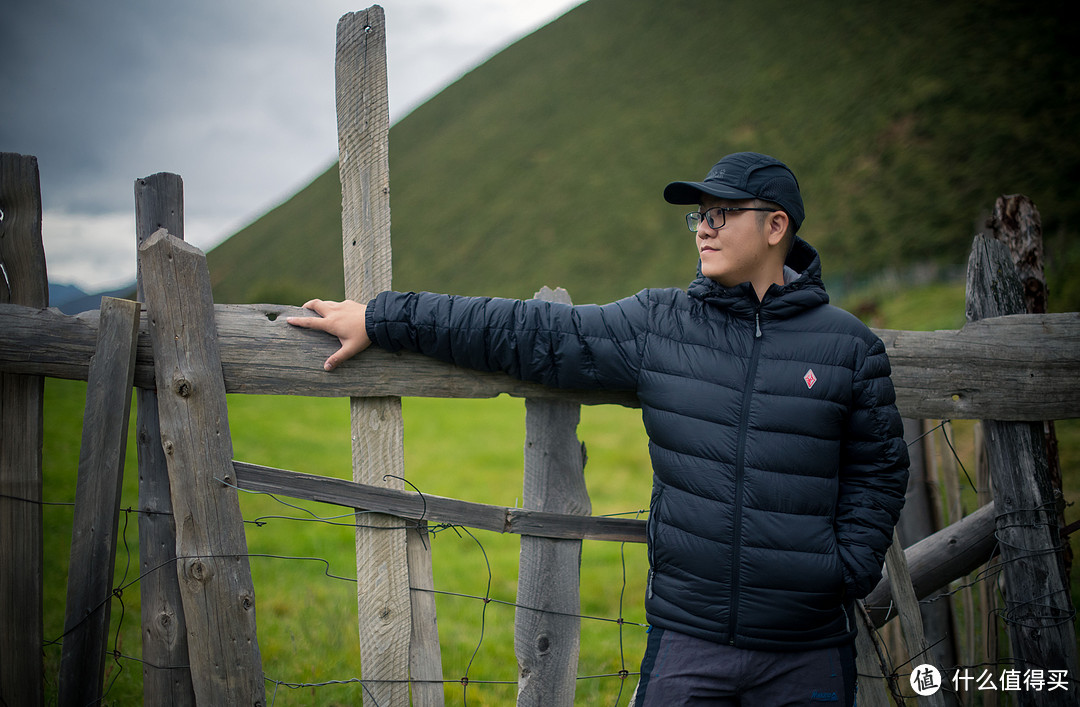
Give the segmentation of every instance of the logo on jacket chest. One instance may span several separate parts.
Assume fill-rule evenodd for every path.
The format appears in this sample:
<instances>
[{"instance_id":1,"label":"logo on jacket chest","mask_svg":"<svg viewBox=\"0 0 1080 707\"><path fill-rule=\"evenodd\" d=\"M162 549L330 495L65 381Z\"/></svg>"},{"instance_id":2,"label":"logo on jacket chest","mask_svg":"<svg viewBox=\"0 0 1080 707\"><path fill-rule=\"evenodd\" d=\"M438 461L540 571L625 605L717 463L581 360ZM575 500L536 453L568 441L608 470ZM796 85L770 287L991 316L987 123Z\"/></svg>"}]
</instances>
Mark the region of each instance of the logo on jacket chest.
<instances>
[{"instance_id":1,"label":"logo on jacket chest","mask_svg":"<svg viewBox=\"0 0 1080 707\"><path fill-rule=\"evenodd\" d=\"M803 379L808 389L812 389L816 382L817 382L817 378L815 374L812 369L808 369L806 373L804 374Z\"/></svg>"}]
</instances>

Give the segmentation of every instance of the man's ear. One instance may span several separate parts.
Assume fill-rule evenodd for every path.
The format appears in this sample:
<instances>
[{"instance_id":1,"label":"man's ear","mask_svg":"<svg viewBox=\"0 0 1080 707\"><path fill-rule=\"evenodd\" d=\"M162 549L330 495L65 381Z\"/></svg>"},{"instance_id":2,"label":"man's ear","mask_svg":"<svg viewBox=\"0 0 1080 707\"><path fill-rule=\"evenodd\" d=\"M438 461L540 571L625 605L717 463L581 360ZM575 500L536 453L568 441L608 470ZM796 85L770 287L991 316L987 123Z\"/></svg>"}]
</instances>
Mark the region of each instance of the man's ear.
<instances>
[{"instance_id":1,"label":"man's ear","mask_svg":"<svg viewBox=\"0 0 1080 707\"><path fill-rule=\"evenodd\" d=\"M788 230L789 222L789 217L787 213L781 210L770 212L767 218L766 223L767 236L770 246L776 246L780 244Z\"/></svg>"}]
</instances>

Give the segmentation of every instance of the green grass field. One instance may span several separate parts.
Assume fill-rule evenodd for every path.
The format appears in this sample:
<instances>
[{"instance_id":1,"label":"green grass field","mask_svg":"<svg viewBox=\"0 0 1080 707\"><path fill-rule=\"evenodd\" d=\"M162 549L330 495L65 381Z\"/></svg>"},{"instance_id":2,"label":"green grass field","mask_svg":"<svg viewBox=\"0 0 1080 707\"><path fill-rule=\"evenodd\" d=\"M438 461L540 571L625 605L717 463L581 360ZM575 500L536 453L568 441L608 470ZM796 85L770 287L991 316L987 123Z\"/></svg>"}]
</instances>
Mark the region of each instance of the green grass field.
<instances>
[{"instance_id":1,"label":"green grass field","mask_svg":"<svg viewBox=\"0 0 1080 707\"><path fill-rule=\"evenodd\" d=\"M355 575L353 515L341 507L240 493L257 599L258 637L267 679L292 685L347 680L360 676ZM488 604L477 598L437 596L440 635L448 704L497 705L512 703L516 692L516 664L513 648L514 607L517 580L518 536L443 528L431 536L436 591L496 599ZM524 401L503 397L491 400L406 399L403 404L406 423L406 471L408 480L423 492L509 506L520 505ZM347 400L331 399L230 396L230 423L236 459L347 479L351 474ZM646 563L643 545L584 542L582 562L582 615L582 644L579 676L611 675L625 669L635 673L644 642L642 601ZM594 514L635 512L647 506L651 475L638 411L607 406L583 408L579 434L589 447L587 474ZM133 444L128 453L120 523L124 535L117 554L116 585L124 590L112 603L114 647L128 658L109 662L107 704L127 705L141 702L140 654L137 515L125 509L137 508L136 460ZM46 389L45 499L58 504L73 501L85 383L49 379ZM71 505L46 506L46 641L61 637L72 517ZM267 683L268 702L278 705L358 704L362 689L356 684L298 687ZM636 679L603 678L580 679L577 692L581 704L626 704ZM54 695L61 645L46 647L50 695ZM470 683L466 690L459 681L467 675ZM621 615L630 625L613 623Z\"/></svg>"},{"instance_id":2,"label":"green grass field","mask_svg":"<svg viewBox=\"0 0 1080 707\"><path fill-rule=\"evenodd\" d=\"M359 705L362 688L355 683L319 686L313 684L359 678L353 515L340 507L240 493L256 592L259 642L267 685L268 705ZM516 664L513 647L513 606L517 582L518 537L487 532L441 529L432 536L435 589L468 597L439 594L437 602L447 705L512 705L516 692ZM422 492L508 506L521 505L524 402L505 397L488 400L405 399L406 476ZM239 460L342 478L351 477L348 402L342 399L233 396L229 400L234 456ZM624 669L635 673L644 645L642 598L647 564L643 545L584 542L581 594L583 622L579 676L613 675ZM74 493L86 384L50 379L46 386L44 489L45 506L45 633L47 642L62 636ZM586 476L595 514L635 512L647 507L651 477L638 411L610 406L583 407L579 436L589 448ZM124 657L108 663L106 705L141 704L137 513L137 468L133 440L127 457L115 585L123 590L112 601L112 647ZM881 325L893 328L953 328L962 324L962 286L936 287L880 304ZM577 684L578 705L626 705L637 679L633 675L624 683L615 677L582 678ZM1057 423L1068 499L1079 498L1080 427L1075 420ZM45 646L49 704L55 701L60 643ZM970 424L957 423L957 444L964 464L971 468ZM1070 522L1080 515L1073 504L1065 513ZM1073 590L1080 581L1074 568ZM609 621L621 616L630 624Z\"/></svg>"}]
</instances>

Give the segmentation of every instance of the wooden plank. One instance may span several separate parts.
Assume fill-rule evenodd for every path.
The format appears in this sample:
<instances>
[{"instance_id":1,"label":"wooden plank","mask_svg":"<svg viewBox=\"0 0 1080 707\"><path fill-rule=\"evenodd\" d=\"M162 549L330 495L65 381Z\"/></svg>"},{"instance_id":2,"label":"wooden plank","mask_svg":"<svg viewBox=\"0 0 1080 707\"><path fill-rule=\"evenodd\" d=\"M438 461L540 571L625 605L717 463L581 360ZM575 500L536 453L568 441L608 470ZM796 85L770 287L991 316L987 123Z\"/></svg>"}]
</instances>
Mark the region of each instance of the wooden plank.
<instances>
[{"instance_id":1,"label":"wooden plank","mask_svg":"<svg viewBox=\"0 0 1080 707\"><path fill-rule=\"evenodd\" d=\"M109 632L112 587L124 465L126 453L140 304L134 301L104 297L101 302L101 321L96 354L92 362L88 384L76 489L71 548L68 573L65 625L60 671L58 704L76 707L97 703L102 696Z\"/></svg>"},{"instance_id":2,"label":"wooden plank","mask_svg":"<svg viewBox=\"0 0 1080 707\"><path fill-rule=\"evenodd\" d=\"M908 485L904 509L899 519L896 530L904 547L908 547L932 534L940 526L935 523L935 514L932 509L926 462L927 445L921 421L904 418L904 440L909 440L908 447L910 460ZM945 666L956 664L951 605L947 600L920 604L924 630L934 653L934 665Z\"/></svg>"},{"instance_id":3,"label":"wooden plank","mask_svg":"<svg viewBox=\"0 0 1080 707\"><path fill-rule=\"evenodd\" d=\"M974 426L974 443L977 493L977 502L980 508L993 503L993 492L988 461L985 449L983 424L979 421ZM1000 642L997 621L983 621L981 630L984 639L980 642L981 652L981 662L992 664L998 662ZM1000 595L996 582L983 581L978 583L979 593L979 616L997 616L1002 609L999 599ZM988 577L997 577L999 573L997 565L1000 556L995 556L981 571ZM987 697L985 707L997 707L997 696Z\"/></svg>"},{"instance_id":4,"label":"wooden plank","mask_svg":"<svg viewBox=\"0 0 1080 707\"><path fill-rule=\"evenodd\" d=\"M245 490L270 493L388 514L407 519L458 525L496 532L553 538L645 543L645 521L629 518L582 516L489 505L402 490L364 484L335 478L302 473L234 461L237 486Z\"/></svg>"},{"instance_id":5,"label":"wooden plank","mask_svg":"<svg viewBox=\"0 0 1080 707\"><path fill-rule=\"evenodd\" d=\"M912 670L925 663L932 663L933 658L924 634L921 614L917 598L913 588L904 551L894 529L892 544L886 554L885 563L891 577L892 594L898 610ZM945 707L944 694L938 691L923 697L919 702L934 707Z\"/></svg>"},{"instance_id":6,"label":"wooden plank","mask_svg":"<svg viewBox=\"0 0 1080 707\"><path fill-rule=\"evenodd\" d=\"M856 668L860 679L857 686L857 704L861 707L893 707L888 695L887 682L894 671L883 651L879 642L875 626L871 624L861 604L857 602L856 607L857 620L859 628L856 638Z\"/></svg>"},{"instance_id":7,"label":"wooden plank","mask_svg":"<svg viewBox=\"0 0 1080 707\"><path fill-rule=\"evenodd\" d=\"M581 541L522 536L521 542L515 626L515 651L518 663L518 706L573 705L580 645L580 583ZM591 504L584 479L585 451L576 434L580 418L580 405L568 402L526 399L526 427L524 457L523 507L527 510L586 516L591 513ZM570 297L564 289L555 290L545 287L535 294L537 299L571 304Z\"/></svg>"},{"instance_id":8,"label":"wooden plank","mask_svg":"<svg viewBox=\"0 0 1080 707\"><path fill-rule=\"evenodd\" d=\"M1080 418L1080 313L1067 313L993 317L969 323L961 329L930 332L877 330L887 345L901 413L910 418L1031 420ZM306 310L280 305L215 305L215 310L226 389L231 393L341 397L387 396L488 398L499 395L576 401L582 404L614 404L637 407L636 397L630 392L557 390L518 381L502 374L469 371L414 354L369 350L327 374L320 364L338 346L325 334L287 325L284 317L311 315ZM51 310L0 304L0 371L85 380L97 330L97 311L72 316ZM140 337L135 385L146 388L153 385L152 353L146 335Z\"/></svg>"},{"instance_id":9,"label":"wooden plank","mask_svg":"<svg viewBox=\"0 0 1080 707\"><path fill-rule=\"evenodd\" d=\"M44 705L42 644L43 640L43 598L42 466L44 378L32 372L0 373L0 539L0 643L0 705ZM41 202L37 158L10 153L0 153L0 306L23 306L35 312L48 304L48 288L44 250L41 238ZM0 324L3 342L9 332Z\"/></svg>"},{"instance_id":10,"label":"wooden plank","mask_svg":"<svg viewBox=\"0 0 1080 707\"><path fill-rule=\"evenodd\" d=\"M364 302L391 286L391 273L388 136L389 122L386 70L385 20L382 8L376 5L364 11L343 15L338 22L335 72L339 154L339 172L342 189L342 236L346 298ZM366 515L358 519L356 537L358 610L362 676L365 681L365 704L404 704L408 703L409 647L412 620L407 557L407 533L393 517ZM399 397L363 398L353 397L350 404L353 447L353 475L356 482L401 487L404 476L403 427Z\"/></svg>"},{"instance_id":11,"label":"wooden plank","mask_svg":"<svg viewBox=\"0 0 1080 707\"><path fill-rule=\"evenodd\" d=\"M197 704L265 705L265 690L255 622L255 598L237 492L233 486L232 449L225 393L216 339L208 270L202 252L159 229L140 248L146 303L155 358L162 447L166 455L176 528L177 569L186 624L192 681Z\"/></svg>"},{"instance_id":12,"label":"wooden plank","mask_svg":"<svg viewBox=\"0 0 1080 707\"><path fill-rule=\"evenodd\" d=\"M137 389L136 440L139 469L139 519L140 564L143 574L140 584L142 627L143 694L145 705L166 704L180 707L194 704L194 693L188 661L187 632L177 574L173 569L176 552L176 537L166 458L162 447L156 387ZM153 233L162 228L177 238L183 239L184 220L183 183L177 174L159 173L135 181L136 231L137 246L141 246ZM145 301L143 281L140 263L137 278L137 298ZM145 347L150 348L149 336L145 336Z\"/></svg>"},{"instance_id":13,"label":"wooden plank","mask_svg":"<svg viewBox=\"0 0 1080 707\"><path fill-rule=\"evenodd\" d=\"M413 707L441 707L444 703L443 676L434 587L430 539L427 521L420 520L414 525L409 526L407 547L411 588L410 594L412 618L410 645L410 682Z\"/></svg>"},{"instance_id":14,"label":"wooden plank","mask_svg":"<svg viewBox=\"0 0 1080 707\"><path fill-rule=\"evenodd\" d=\"M1034 320L1025 316L996 318L993 322L970 322L961 329L930 332L879 330L889 355L898 406L905 417L929 419L978 419L988 417L1011 420L1034 420L1041 414L1049 418L1062 419L1080 416L1080 387L1074 388L1080 363L1080 330L1074 327L1080 320L1080 313L1067 313L1051 319Z\"/></svg>"},{"instance_id":15,"label":"wooden plank","mask_svg":"<svg viewBox=\"0 0 1080 707\"><path fill-rule=\"evenodd\" d=\"M950 523L957 522L964 517L963 487L956 455L953 451L956 439L951 422L944 419L933 436L941 438L941 443L938 447L941 451L941 473ZM931 638L951 637L957 641L962 649L952 661L939 663L937 665L953 665L957 664L972 665L977 662L974 657L976 625L973 588L966 583L951 594L948 605L955 610L958 605L962 616L967 617L962 628L959 620L954 621L954 629Z\"/></svg>"},{"instance_id":16,"label":"wooden plank","mask_svg":"<svg viewBox=\"0 0 1080 707\"><path fill-rule=\"evenodd\" d=\"M1058 555L1063 540L1058 527L1056 503L1049 478L1042 424L984 420L983 424L998 516L997 533L1001 546L1006 608L1002 616L1008 626L1016 666L1067 671L1070 676L1078 676L1078 658L1069 585ZM1006 245L982 235L975 238L968 266L967 317L971 320L1026 311L1022 288ZM1039 705L1075 704L1075 697L1063 690L1038 696ZM1020 704L1030 703L1035 697L1021 692Z\"/></svg>"}]
</instances>

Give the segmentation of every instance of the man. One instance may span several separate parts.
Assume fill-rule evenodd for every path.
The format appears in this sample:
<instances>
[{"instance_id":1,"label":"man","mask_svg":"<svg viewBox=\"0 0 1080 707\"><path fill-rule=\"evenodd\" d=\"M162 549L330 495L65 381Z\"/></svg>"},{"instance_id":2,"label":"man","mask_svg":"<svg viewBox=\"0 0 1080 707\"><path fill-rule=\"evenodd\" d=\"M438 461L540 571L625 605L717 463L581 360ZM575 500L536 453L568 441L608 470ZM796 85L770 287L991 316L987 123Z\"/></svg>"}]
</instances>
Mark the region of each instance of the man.
<instances>
[{"instance_id":1,"label":"man","mask_svg":"<svg viewBox=\"0 0 1080 707\"><path fill-rule=\"evenodd\" d=\"M859 320L828 303L816 251L795 235L805 216L796 176L781 161L756 153L736 153L722 158L701 182L673 182L663 191L667 202L699 206L685 217L700 250L698 277L687 290L653 288L605 306L385 292L367 304L312 301L304 305L323 317L289 318L291 323L337 335L342 345L324 364L328 371L373 343L392 351L405 348L479 370L497 370L552 386L635 390L640 401L654 472L648 531L650 569L645 602L650 629L635 705L793 705L829 701L854 705L854 600L865 596L880 579L883 558L903 503L908 461L884 346Z\"/></svg>"}]
</instances>

